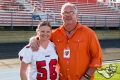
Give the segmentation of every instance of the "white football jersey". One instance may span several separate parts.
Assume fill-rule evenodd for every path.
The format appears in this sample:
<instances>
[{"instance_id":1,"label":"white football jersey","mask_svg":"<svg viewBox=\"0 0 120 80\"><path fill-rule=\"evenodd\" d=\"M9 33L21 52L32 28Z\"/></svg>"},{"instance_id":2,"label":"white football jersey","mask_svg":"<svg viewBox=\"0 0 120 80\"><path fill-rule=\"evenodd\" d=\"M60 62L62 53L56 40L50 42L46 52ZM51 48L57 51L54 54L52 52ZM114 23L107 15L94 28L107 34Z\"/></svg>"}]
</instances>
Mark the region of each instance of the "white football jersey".
<instances>
[{"instance_id":1,"label":"white football jersey","mask_svg":"<svg viewBox=\"0 0 120 80\"><path fill-rule=\"evenodd\" d=\"M24 47L19 53L19 58L22 58L22 61L26 63L30 63L30 65L28 71L28 80L58 80L59 78L59 73L57 65L58 60L58 56L56 52L55 47L53 43L49 41L49 43L46 49L45 49L41 46L40 46L38 51L37 52L33 52L30 47L28 48L29 47Z\"/></svg>"}]
</instances>

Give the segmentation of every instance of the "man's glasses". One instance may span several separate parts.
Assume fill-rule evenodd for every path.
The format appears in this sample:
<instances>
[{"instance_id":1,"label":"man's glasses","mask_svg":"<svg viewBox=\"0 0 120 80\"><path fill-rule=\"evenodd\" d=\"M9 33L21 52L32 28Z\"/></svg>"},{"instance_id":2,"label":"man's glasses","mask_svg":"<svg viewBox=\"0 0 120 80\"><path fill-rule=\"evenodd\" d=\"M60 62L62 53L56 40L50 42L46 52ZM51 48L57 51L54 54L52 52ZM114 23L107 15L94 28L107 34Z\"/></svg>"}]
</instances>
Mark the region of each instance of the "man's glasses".
<instances>
[{"instance_id":1,"label":"man's glasses","mask_svg":"<svg viewBox=\"0 0 120 80\"><path fill-rule=\"evenodd\" d=\"M68 12L64 12L61 14L66 15L73 15L75 13L72 11Z\"/></svg>"}]
</instances>

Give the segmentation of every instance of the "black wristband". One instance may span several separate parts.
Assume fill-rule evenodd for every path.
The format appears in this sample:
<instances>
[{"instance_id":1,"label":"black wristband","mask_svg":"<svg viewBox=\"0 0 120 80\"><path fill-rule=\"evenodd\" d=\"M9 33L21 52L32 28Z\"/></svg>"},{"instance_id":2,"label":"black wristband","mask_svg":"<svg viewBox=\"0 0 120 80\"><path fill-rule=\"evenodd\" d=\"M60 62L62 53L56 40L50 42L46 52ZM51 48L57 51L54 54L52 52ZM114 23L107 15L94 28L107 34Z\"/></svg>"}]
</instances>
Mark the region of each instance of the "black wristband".
<instances>
[{"instance_id":1,"label":"black wristband","mask_svg":"<svg viewBox=\"0 0 120 80\"><path fill-rule=\"evenodd\" d=\"M85 73L84 75L85 79L86 77L88 80L92 77L90 76L89 75Z\"/></svg>"}]
</instances>

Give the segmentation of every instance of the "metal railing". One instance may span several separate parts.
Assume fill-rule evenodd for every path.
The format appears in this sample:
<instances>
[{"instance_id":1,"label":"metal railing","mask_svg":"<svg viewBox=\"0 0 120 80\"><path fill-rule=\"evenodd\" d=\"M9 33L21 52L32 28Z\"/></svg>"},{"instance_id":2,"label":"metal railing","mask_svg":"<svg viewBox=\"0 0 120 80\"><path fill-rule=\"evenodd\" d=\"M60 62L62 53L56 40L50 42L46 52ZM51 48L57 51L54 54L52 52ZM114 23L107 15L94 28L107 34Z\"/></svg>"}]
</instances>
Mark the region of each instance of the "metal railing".
<instances>
[{"instance_id":1,"label":"metal railing","mask_svg":"<svg viewBox=\"0 0 120 80\"><path fill-rule=\"evenodd\" d=\"M86 14L80 14L79 17L78 21L82 22L80 23L86 25L90 27L106 27L104 28L113 27L119 27L120 30L120 16L114 15L97 15L91 14L93 15L88 14L90 15Z\"/></svg>"},{"instance_id":2,"label":"metal railing","mask_svg":"<svg viewBox=\"0 0 120 80\"><path fill-rule=\"evenodd\" d=\"M31 31L33 28L33 27L38 25L39 21L40 20L33 20L32 17L32 13L25 13L21 12L23 13L18 12L20 13L16 12L0 12L0 26L7 26L11 27L11 30L13 30L13 27L22 26L31 27ZM116 15L103 15L87 14L79 14L78 20L80 23L89 27L93 27L94 28L98 27L102 27L106 29L110 27L115 27L120 29L120 16ZM42 19L42 20L51 22L52 26L55 27L59 27L63 23L60 17L60 13L44 13L40 15Z\"/></svg>"}]
</instances>

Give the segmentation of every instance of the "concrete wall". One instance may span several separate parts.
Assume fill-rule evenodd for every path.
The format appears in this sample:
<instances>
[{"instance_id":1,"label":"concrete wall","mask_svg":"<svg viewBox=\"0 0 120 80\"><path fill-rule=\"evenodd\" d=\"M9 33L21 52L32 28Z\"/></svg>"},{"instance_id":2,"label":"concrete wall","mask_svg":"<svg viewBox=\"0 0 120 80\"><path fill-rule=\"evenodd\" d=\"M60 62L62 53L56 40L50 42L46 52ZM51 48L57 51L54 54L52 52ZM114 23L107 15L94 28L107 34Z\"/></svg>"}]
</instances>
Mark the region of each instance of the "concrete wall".
<instances>
[{"instance_id":1,"label":"concrete wall","mask_svg":"<svg viewBox=\"0 0 120 80\"><path fill-rule=\"evenodd\" d=\"M99 39L120 39L120 30L102 30L104 31L100 30L98 30L94 32L96 33L96 34Z\"/></svg>"},{"instance_id":2,"label":"concrete wall","mask_svg":"<svg viewBox=\"0 0 120 80\"><path fill-rule=\"evenodd\" d=\"M7 42L28 42L30 37L34 36L35 34L36 36L36 32L34 31L0 31L0 43ZM95 31L95 32L99 39L116 39L120 38L120 30L99 30Z\"/></svg>"},{"instance_id":3,"label":"concrete wall","mask_svg":"<svg viewBox=\"0 0 120 80\"><path fill-rule=\"evenodd\" d=\"M36 35L36 32L34 31L0 31L0 43L5 42L25 42L30 40L28 39L32 36Z\"/></svg>"}]
</instances>

